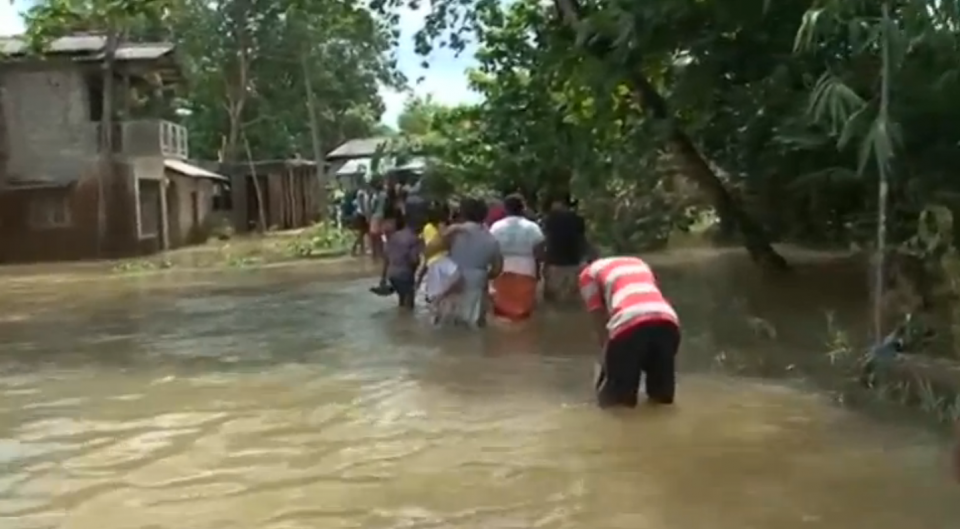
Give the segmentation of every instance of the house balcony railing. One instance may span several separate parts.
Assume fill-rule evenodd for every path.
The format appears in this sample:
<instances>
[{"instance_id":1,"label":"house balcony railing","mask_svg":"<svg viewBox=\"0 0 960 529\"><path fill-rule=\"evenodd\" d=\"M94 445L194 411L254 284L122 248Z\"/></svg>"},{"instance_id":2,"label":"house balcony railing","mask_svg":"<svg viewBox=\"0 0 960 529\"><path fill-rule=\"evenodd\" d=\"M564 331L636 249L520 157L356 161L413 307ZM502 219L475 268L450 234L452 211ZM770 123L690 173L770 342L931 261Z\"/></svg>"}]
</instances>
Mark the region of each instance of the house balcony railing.
<instances>
[{"instance_id":1,"label":"house balcony railing","mask_svg":"<svg viewBox=\"0 0 960 529\"><path fill-rule=\"evenodd\" d=\"M168 121L156 119L125 120L116 123L113 136L114 152L128 156L161 156L166 158L187 159L189 155L187 130L184 126ZM95 124L94 130L98 135L100 129L99 124Z\"/></svg>"},{"instance_id":2,"label":"house balcony railing","mask_svg":"<svg viewBox=\"0 0 960 529\"><path fill-rule=\"evenodd\" d=\"M160 121L160 130L161 128L160 140L161 150L165 156L181 159L187 159L189 154L188 149L188 133L186 127L167 121Z\"/></svg>"}]
</instances>

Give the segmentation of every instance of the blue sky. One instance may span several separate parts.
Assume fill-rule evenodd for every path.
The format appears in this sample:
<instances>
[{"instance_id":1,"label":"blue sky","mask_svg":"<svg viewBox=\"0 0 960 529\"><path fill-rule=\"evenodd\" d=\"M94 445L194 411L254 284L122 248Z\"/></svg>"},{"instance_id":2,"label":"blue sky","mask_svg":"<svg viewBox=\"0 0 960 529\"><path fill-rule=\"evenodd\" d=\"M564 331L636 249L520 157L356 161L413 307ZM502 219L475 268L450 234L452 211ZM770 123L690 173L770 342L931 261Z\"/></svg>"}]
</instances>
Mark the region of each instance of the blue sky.
<instances>
[{"instance_id":1,"label":"blue sky","mask_svg":"<svg viewBox=\"0 0 960 529\"><path fill-rule=\"evenodd\" d=\"M421 2L421 8L415 11L405 8L400 14L400 44L397 52L399 67L408 78L411 88L406 94L387 90L380 90L387 108L383 121L388 124L394 125L406 99L412 95L421 96L431 96L435 101L446 104L454 104L477 101L478 95L468 90L465 70L475 64L474 55L475 47L469 46L458 58L449 50L443 49L435 50L427 60L431 66L425 70L420 67L423 58L417 55L414 50L413 35L422 27L424 18L429 11L430 2ZM424 76L424 80L417 84L417 78Z\"/></svg>"},{"instance_id":2,"label":"blue sky","mask_svg":"<svg viewBox=\"0 0 960 529\"><path fill-rule=\"evenodd\" d=\"M410 81L410 89L404 92L382 89L381 94L386 105L386 110L382 122L395 126L397 117L402 110L405 101L412 96L430 96L439 103L452 104L476 101L478 96L467 88L465 70L474 64L473 49L469 49L458 58L448 50L437 50L427 59L431 67L425 70L419 66L423 59L414 53L413 35L421 27L425 16L429 9L429 2L423 2L419 10L404 9L400 14L401 41L398 51L398 62L400 68ZM30 2L22 0L15 0L12 5L8 0L0 0L0 35L9 35L23 32L23 23L19 14ZM419 83L415 82L420 76L425 78Z\"/></svg>"}]
</instances>

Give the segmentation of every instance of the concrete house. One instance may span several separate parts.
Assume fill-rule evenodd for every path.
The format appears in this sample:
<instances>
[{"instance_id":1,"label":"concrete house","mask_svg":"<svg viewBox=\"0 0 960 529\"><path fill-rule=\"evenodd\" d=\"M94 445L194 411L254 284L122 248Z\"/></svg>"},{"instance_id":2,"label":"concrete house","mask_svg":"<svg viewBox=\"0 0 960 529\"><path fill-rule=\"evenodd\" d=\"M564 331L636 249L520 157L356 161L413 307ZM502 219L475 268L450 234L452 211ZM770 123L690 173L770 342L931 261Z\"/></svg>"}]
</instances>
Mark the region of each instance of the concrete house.
<instances>
[{"instance_id":1,"label":"concrete house","mask_svg":"<svg viewBox=\"0 0 960 529\"><path fill-rule=\"evenodd\" d=\"M94 35L77 35L54 40L42 56L30 55L24 42L16 38L0 38L0 263L116 257L142 255L203 240L215 211L216 197L224 195L227 178L189 163L188 138L186 128L161 116L169 105L160 104L180 80L173 45L164 43L122 44L116 52L115 113L107 120L102 111L102 66L105 37ZM100 127L105 121L113 125L114 167L106 172L100 160ZM106 222L99 222L98 203L102 196Z\"/></svg>"}]
</instances>

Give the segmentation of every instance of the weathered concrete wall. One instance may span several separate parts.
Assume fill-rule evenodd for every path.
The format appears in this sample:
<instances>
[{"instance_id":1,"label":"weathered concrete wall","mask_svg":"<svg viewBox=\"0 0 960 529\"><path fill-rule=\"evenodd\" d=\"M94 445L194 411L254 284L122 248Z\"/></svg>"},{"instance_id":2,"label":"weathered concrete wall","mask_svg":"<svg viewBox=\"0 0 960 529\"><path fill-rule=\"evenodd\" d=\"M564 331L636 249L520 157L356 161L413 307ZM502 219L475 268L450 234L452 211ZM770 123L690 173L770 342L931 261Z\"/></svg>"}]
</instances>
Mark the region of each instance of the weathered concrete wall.
<instances>
[{"instance_id":1,"label":"weathered concrete wall","mask_svg":"<svg viewBox=\"0 0 960 529\"><path fill-rule=\"evenodd\" d=\"M82 71L78 66L58 62L47 66L5 67L0 75L0 84L8 142L7 176L12 179L67 182L76 180L78 169L97 159L97 125L90 120L89 95Z\"/></svg>"},{"instance_id":2,"label":"weathered concrete wall","mask_svg":"<svg viewBox=\"0 0 960 529\"><path fill-rule=\"evenodd\" d=\"M73 168L80 179L71 185L53 188L9 190L0 191L0 263L90 259L99 257L108 258L141 255L157 249L140 241L136 230L132 168L124 164L116 164L114 181L105 183L104 194L107 214L105 236L102 242L102 248L98 250L98 166L92 163ZM39 227L31 223L31 203L51 198L65 200L70 222L60 227Z\"/></svg>"},{"instance_id":3,"label":"weathered concrete wall","mask_svg":"<svg viewBox=\"0 0 960 529\"><path fill-rule=\"evenodd\" d=\"M170 229L169 241L172 249L185 245L205 242L215 222L212 209L213 191L213 180L190 177L168 170L166 174L169 181L167 200Z\"/></svg>"}]
</instances>

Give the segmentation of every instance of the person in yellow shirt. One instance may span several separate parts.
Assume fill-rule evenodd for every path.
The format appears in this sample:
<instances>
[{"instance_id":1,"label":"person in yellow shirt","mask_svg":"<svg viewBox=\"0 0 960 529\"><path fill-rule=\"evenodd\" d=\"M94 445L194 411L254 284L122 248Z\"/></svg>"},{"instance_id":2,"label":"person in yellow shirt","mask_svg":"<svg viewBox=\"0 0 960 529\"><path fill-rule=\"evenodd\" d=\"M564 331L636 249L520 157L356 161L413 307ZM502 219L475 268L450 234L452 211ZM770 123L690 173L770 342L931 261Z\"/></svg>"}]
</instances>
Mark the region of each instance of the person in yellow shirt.
<instances>
[{"instance_id":1,"label":"person in yellow shirt","mask_svg":"<svg viewBox=\"0 0 960 529\"><path fill-rule=\"evenodd\" d=\"M421 262L421 266L417 274L417 288L423 291L427 301L430 305L434 314L434 321L438 323L443 320L450 310L453 298L457 291L462 281L458 268L445 251L438 251L431 253L425 253ZM430 242L441 237L442 232L446 229L446 223L441 210L435 203L428 209L426 221L421 231L421 237L426 248Z\"/></svg>"}]
</instances>

